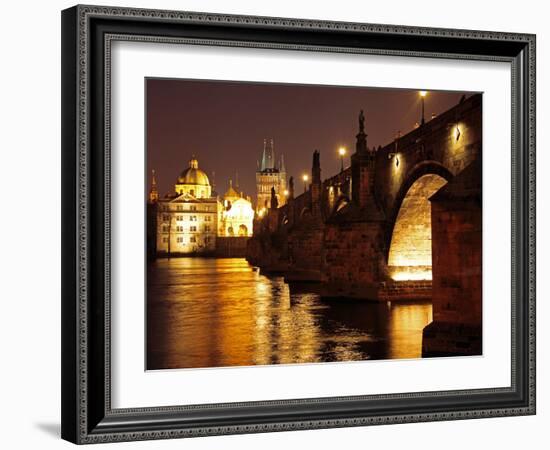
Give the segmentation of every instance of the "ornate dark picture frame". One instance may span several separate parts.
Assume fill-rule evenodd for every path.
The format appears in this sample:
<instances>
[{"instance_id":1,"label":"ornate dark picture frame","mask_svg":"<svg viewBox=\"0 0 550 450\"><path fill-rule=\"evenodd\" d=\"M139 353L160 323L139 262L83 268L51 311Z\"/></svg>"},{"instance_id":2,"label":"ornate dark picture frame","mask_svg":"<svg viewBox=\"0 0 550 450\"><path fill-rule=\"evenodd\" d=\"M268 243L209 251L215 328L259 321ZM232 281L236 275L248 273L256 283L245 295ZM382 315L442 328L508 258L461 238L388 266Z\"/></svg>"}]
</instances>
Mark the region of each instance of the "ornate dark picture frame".
<instances>
[{"instance_id":1,"label":"ornate dark picture frame","mask_svg":"<svg viewBox=\"0 0 550 450\"><path fill-rule=\"evenodd\" d=\"M319 21L88 6L76 6L62 12L62 438L80 444L89 443L352 426L535 414L535 35ZM512 295L511 386L499 388L273 401L128 409L113 409L111 405L110 302L110 47L114 40L131 40L209 45L391 55L510 62L512 75L512 212Z\"/></svg>"}]
</instances>

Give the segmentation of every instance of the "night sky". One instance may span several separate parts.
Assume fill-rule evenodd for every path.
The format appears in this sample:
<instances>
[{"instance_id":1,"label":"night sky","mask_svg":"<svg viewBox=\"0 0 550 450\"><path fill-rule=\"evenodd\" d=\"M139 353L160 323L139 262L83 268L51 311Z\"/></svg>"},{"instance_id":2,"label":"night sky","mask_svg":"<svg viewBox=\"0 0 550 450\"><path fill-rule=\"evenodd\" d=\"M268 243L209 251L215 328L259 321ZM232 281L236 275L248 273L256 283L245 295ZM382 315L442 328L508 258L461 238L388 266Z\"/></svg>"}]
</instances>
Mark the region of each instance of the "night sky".
<instances>
[{"instance_id":1,"label":"night sky","mask_svg":"<svg viewBox=\"0 0 550 450\"><path fill-rule=\"evenodd\" d=\"M262 153L264 138L273 139L276 161L284 154L288 177L294 175L297 192L302 190L301 174L310 172L313 150L320 149L322 175L323 179L338 172L341 164L336 150L343 145L349 150L344 163L349 166L349 156L354 150L359 111L364 110L368 147L383 145L392 141L399 130L404 135L420 121L421 103L418 90L344 87L257 83L148 79L146 83L147 117L147 185L149 190L151 168L156 170L159 194L171 193L177 177L187 166L191 155L197 156L200 168L206 172L220 194L225 192L231 178L234 184L237 171L240 190L256 201L255 172ZM425 101L425 116L427 121L432 113L439 114L457 104L464 92L429 91Z\"/></svg>"}]
</instances>

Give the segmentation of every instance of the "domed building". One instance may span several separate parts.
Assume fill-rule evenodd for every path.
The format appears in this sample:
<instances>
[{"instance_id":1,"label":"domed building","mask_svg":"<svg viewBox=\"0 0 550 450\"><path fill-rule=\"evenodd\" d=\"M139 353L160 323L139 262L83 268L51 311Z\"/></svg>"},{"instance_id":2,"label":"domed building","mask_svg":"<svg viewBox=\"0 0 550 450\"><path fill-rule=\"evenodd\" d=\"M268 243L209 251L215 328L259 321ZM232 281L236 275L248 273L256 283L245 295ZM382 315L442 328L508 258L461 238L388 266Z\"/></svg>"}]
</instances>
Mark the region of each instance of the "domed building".
<instances>
[{"instance_id":1,"label":"domed building","mask_svg":"<svg viewBox=\"0 0 550 450\"><path fill-rule=\"evenodd\" d=\"M216 240L218 225L218 216L219 208L217 198L212 196L212 188L207 175L203 170L199 169L198 160L193 156L189 162L189 167L182 171L176 181L173 193L161 198L157 195L150 196L150 200L156 197L157 208L156 221L156 253L160 255L207 253L213 253L216 248ZM156 190L156 181L154 185Z\"/></svg>"},{"instance_id":2,"label":"domed building","mask_svg":"<svg viewBox=\"0 0 550 450\"><path fill-rule=\"evenodd\" d=\"M198 160L193 156L189 163L189 167L182 172L178 178L175 187L176 194L188 194L196 198L210 198L212 193L211 186L207 174L198 167Z\"/></svg>"},{"instance_id":3,"label":"domed building","mask_svg":"<svg viewBox=\"0 0 550 450\"><path fill-rule=\"evenodd\" d=\"M219 256L243 256L246 249L246 239L252 236L254 213L250 197L245 197L234 188L232 182L221 199L214 192L207 173L199 168L198 160L193 156L189 162L189 166L177 177L173 192L163 197L159 197L154 170L149 196L148 217L148 253L155 256L199 254L215 254Z\"/></svg>"}]
</instances>

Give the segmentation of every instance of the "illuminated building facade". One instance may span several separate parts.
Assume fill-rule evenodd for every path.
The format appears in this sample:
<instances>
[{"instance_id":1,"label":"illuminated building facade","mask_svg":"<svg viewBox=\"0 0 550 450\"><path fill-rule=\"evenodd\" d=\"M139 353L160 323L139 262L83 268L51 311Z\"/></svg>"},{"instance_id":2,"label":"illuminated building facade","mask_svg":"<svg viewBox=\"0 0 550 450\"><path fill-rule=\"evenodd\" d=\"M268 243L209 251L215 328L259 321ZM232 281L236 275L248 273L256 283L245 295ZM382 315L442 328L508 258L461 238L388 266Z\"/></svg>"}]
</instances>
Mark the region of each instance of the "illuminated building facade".
<instances>
[{"instance_id":1,"label":"illuminated building facade","mask_svg":"<svg viewBox=\"0 0 550 450\"><path fill-rule=\"evenodd\" d=\"M252 236L253 230L254 210L249 197L245 198L243 194L239 194L233 187L230 180L230 186L224 197L223 207L219 219L219 225L218 235L228 237L247 237Z\"/></svg>"},{"instance_id":2,"label":"illuminated building facade","mask_svg":"<svg viewBox=\"0 0 550 450\"><path fill-rule=\"evenodd\" d=\"M158 193L155 172L152 173L151 189L148 198L148 226L152 227L148 232L148 240L154 240L154 247L147 250L153 255L215 254L220 244L224 248L224 238L251 237L253 232L254 211L250 198L238 193L233 187L231 181L222 203L213 191L207 175L200 169L196 158L192 157L187 168L178 177L174 186L174 192L161 198ZM245 242L241 246L245 249Z\"/></svg>"},{"instance_id":3,"label":"illuminated building facade","mask_svg":"<svg viewBox=\"0 0 550 450\"><path fill-rule=\"evenodd\" d=\"M180 254L209 253L215 251L219 208L217 197L212 196L212 189L208 177L205 172L199 169L197 159L193 157L189 163L189 167L182 172L175 183L174 193L161 198L152 191L156 189L156 180L153 179L149 202L156 203L156 254Z\"/></svg>"},{"instance_id":4,"label":"illuminated building facade","mask_svg":"<svg viewBox=\"0 0 550 450\"><path fill-rule=\"evenodd\" d=\"M285 193L287 189L286 170L282 154L278 164L276 164L274 148L272 139L268 140L264 138L264 147L261 160L258 165L258 169L256 173L257 197L256 212L261 215L270 207L271 189L274 188L279 207L286 203L286 197Z\"/></svg>"}]
</instances>

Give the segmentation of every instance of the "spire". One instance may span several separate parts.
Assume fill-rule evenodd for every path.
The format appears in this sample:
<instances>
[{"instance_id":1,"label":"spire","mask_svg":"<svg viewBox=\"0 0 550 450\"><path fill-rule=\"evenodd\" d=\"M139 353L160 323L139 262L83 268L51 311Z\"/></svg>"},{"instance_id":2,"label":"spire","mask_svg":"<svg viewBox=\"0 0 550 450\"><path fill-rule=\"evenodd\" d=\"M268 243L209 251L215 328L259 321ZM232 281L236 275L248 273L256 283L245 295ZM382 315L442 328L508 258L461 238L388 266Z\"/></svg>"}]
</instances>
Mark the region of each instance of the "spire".
<instances>
[{"instance_id":1,"label":"spire","mask_svg":"<svg viewBox=\"0 0 550 450\"><path fill-rule=\"evenodd\" d=\"M294 197L294 180L292 175L289 180L289 199L293 199Z\"/></svg>"},{"instance_id":2,"label":"spire","mask_svg":"<svg viewBox=\"0 0 550 450\"><path fill-rule=\"evenodd\" d=\"M264 138L264 146L261 164L260 170L263 171L267 169L275 169L275 160L273 146L273 139L268 140Z\"/></svg>"},{"instance_id":3,"label":"spire","mask_svg":"<svg viewBox=\"0 0 550 450\"><path fill-rule=\"evenodd\" d=\"M279 167L279 171L282 173L286 173L286 170L284 160L284 156L285 155L281 154Z\"/></svg>"},{"instance_id":4,"label":"spire","mask_svg":"<svg viewBox=\"0 0 550 450\"><path fill-rule=\"evenodd\" d=\"M149 193L149 202L151 203L155 203L157 202L159 197L158 193L156 177L154 168L152 171L151 189Z\"/></svg>"},{"instance_id":5,"label":"spire","mask_svg":"<svg viewBox=\"0 0 550 450\"><path fill-rule=\"evenodd\" d=\"M189 167L194 169L198 169L198 161L195 156L196 155L193 155L190 160L189 163Z\"/></svg>"}]
</instances>

